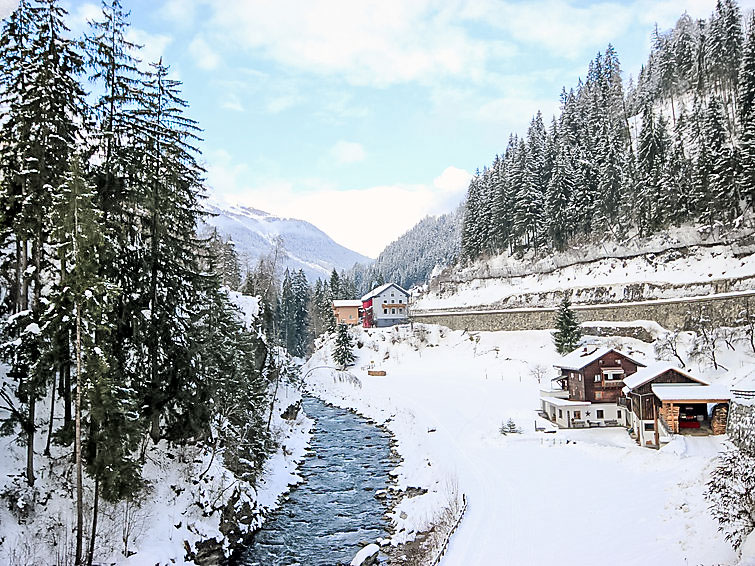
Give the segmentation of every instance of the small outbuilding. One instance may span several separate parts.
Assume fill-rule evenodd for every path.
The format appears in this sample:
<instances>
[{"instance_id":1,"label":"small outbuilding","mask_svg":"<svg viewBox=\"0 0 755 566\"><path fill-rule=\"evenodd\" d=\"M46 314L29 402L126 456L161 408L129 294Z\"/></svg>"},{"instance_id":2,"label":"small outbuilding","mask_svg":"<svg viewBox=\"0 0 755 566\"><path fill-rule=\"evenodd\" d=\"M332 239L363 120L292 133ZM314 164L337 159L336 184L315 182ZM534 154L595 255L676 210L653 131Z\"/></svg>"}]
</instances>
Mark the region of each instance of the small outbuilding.
<instances>
[{"instance_id":1,"label":"small outbuilding","mask_svg":"<svg viewBox=\"0 0 755 566\"><path fill-rule=\"evenodd\" d=\"M357 325L360 321L360 310L363 303L359 300L335 300L333 303L334 316L337 324Z\"/></svg>"},{"instance_id":2,"label":"small outbuilding","mask_svg":"<svg viewBox=\"0 0 755 566\"><path fill-rule=\"evenodd\" d=\"M622 391L632 414L632 428L639 443L644 446L659 447L661 443L669 441L671 434L725 434L726 423L731 393L723 386L711 385L706 381L668 362L662 362L643 368L625 380L625 386Z\"/></svg>"}]
</instances>

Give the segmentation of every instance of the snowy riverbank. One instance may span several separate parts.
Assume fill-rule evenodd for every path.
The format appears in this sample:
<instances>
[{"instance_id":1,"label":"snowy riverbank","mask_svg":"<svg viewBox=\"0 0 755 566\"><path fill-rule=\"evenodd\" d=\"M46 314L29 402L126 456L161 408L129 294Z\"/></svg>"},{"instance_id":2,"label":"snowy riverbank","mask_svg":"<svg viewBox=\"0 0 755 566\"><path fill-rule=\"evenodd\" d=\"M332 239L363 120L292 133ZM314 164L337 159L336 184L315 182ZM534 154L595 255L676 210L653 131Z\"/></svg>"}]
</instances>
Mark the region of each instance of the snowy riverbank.
<instances>
[{"instance_id":1,"label":"snowy riverbank","mask_svg":"<svg viewBox=\"0 0 755 566\"><path fill-rule=\"evenodd\" d=\"M280 393L274 411L272 427L279 444L277 450L267 462L256 488L235 478L222 464L222 457L212 455L210 450L187 447L176 449L163 442L149 451L143 474L150 483L141 500L113 505L101 503L95 559L100 562L134 566L184 564L186 555L201 552L207 541L215 540L227 551L231 543L221 532L222 509L231 501L237 509L251 510L255 518L242 529L249 532L259 525L289 487L301 480L295 470L306 449L311 421L300 412L295 420L284 420L280 413L300 398L299 392L286 386ZM12 565L61 563L69 555L76 541L64 536L75 522L75 509L72 504L70 450L52 445L52 458L38 457L37 481L34 490L21 487L23 481L12 472L23 469L25 448L14 443L12 437L0 437L0 489L6 504L13 498L18 507L12 511L7 504L0 506L0 563ZM90 501L93 485L85 483L85 500ZM33 498L36 502L25 509L19 507Z\"/></svg>"},{"instance_id":2,"label":"snowy riverbank","mask_svg":"<svg viewBox=\"0 0 755 566\"><path fill-rule=\"evenodd\" d=\"M395 435L403 462L393 471L400 489L412 487L429 490L425 494L404 498L391 514L396 527L393 543L404 542L426 527L455 486L468 497L468 509L460 528L453 538L443 565L522 564L598 564L610 557L617 564L663 563L736 564L737 556L718 531L703 497L705 483L723 439L683 437L659 452L639 447L623 429L559 431L550 435L534 431L539 389L534 370L538 367L550 368L557 358L548 331L464 334L433 326L417 325L390 329L353 330L361 346L355 349L357 362L350 372L356 379L336 379L331 369L313 370L307 378L307 386L320 397L339 406L352 408L386 426ZM639 356L651 357L653 346L631 339L610 339ZM303 369L331 364L329 344L320 349ZM502 437L498 429L511 418L523 432ZM726 361L731 366L752 362L741 351ZM385 377L368 377L366 369L371 365L388 372Z\"/></svg>"}]
</instances>

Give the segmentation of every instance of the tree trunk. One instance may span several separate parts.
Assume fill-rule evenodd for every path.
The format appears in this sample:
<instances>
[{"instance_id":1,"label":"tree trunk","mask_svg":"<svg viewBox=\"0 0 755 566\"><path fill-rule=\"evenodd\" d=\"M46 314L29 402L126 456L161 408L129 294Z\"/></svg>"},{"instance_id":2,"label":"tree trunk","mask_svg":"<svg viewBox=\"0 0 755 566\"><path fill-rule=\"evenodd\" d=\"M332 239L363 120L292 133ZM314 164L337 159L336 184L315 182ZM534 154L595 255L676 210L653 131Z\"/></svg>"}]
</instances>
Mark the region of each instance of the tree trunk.
<instances>
[{"instance_id":1,"label":"tree trunk","mask_svg":"<svg viewBox=\"0 0 755 566\"><path fill-rule=\"evenodd\" d=\"M69 427L73 419L71 408L71 363L65 363L63 368L64 374L64 388L62 394L64 402L64 426ZM68 340L66 338L66 344L68 344ZM66 350L68 351L68 346L66 346Z\"/></svg>"},{"instance_id":2,"label":"tree trunk","mask_svg":"<svg viewBox=\"0 0 755 566\"><path fill-rule=\"evenodd\" d=\"M35 481L34 472L34 451L35 429L35 417L36 401L35 403L33 392L29 391L28 404L27 424L28 428L27 433L27 451L26 474L27 482L29 486L33 486ZM32 383L29 384L31 387Z\"/></svg>"},{"instance_id":3,"label":"tree trunk","mask_svg":"<svg viewBox=\"0 0 755 566\"><path fill-rule=\"evenodd\" d=\"M87 562L87 566L92 566L95 546L97 526L98 516L99 494L99 477L95 476L95 486L93 507L93 511L91 533L88 555Z\"/></svg>"},{"instance_id":4,"label":"tree trunk","mask_svg":"<svg viewBox=\"0 0 755 566\"><path fill-rule=\"evenodd\" d=\"M75 455L76 477L76 493L77 519L75 565L82 565L83 535L83 489L82 466L81 433L81 390L82 386L81 373L81 317L78 303L75 308L76 316L76 390L75 413Z\"/></svg>"},{"instance_id":5,"label":"tree trunk","mask_svg":"<svg viewBox=\"0 0 755 566\"><path fill-rule=\"evenodd\" d=\"M52 389L50 407L50 413L47 438L44 453L45 456L50 456L50 452L51 438L53 430L53 425L55 409L55 404L56 384L57 382L54 378L52 381ZM62 368L60 368L58 373L62 373Z\"/></svg>"}]
</instances>

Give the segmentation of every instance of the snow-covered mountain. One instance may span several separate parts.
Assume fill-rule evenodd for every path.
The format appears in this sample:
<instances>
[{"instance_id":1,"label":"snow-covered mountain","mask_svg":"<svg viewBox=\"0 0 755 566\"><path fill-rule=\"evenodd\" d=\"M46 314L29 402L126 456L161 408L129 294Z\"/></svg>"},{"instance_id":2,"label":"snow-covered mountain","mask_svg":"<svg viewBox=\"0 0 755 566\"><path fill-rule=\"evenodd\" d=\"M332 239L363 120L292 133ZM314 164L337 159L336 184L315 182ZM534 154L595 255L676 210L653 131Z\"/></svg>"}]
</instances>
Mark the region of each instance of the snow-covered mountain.
<instances>
[{"instance_id":1,"label":"snow-covered mountain","mask_svg":"<svg viewBox=\"0 0 755 566\"><path fill-rule=\"evenodd\" d=\"M352 268L355 263L372 263L371 259L337 243L321 230L308 222L302 220L278 217L254 208L215 202L209 202L205 207L210 214L199 228L200 235L215 227L220 234L233 240L240 258L242 273L248 268L253 269L256 265L259 258L271 254L275 247L276 239L280 238L284 255L280 261L282 268L287 267L292 270L302 269L310 281L328 277L334 267L339 271Z\"/></svg>"}]
</instances>

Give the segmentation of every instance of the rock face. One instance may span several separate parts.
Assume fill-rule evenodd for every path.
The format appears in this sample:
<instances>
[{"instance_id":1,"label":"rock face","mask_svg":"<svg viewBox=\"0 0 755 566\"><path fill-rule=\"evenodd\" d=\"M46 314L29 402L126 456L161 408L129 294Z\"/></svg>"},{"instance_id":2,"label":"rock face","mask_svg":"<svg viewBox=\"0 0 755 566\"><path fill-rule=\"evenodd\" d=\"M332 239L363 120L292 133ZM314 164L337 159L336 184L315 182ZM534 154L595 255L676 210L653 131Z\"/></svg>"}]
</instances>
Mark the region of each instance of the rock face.
<instances>
[{"instance_id":1,"label":"rock face","mask_svg":"<svg viewBox=\"0 0 755 566\"><path fill-rule=\"evenodd\" d=\"M350 566L376 566L378 562L379 545L375 544L370 544L361 549L350 563Z\"/></svg>"},{"instance_id":2,"label":"rock face","mask_svg":"<svg viewBox=\"0 0 755 566\"><path fill-rule=\"evenodd\" d=\"M730 406L728 417L728 421L727 432L733 443L741 449L749 452L755 455L755 405L742 403L733 401Z\"/></svg>"},{"instance_id":3,"label":"rock face","mask_svg":"<svg viewBox=\"0 0 755 566\"><path fill-rule=\"evenodd\" d=\"M297 401L297 402L290 405L281 413L281 417L286 420L294 420L296 419L301 408L301 401Z\"/></svg>"}]
</instances>

